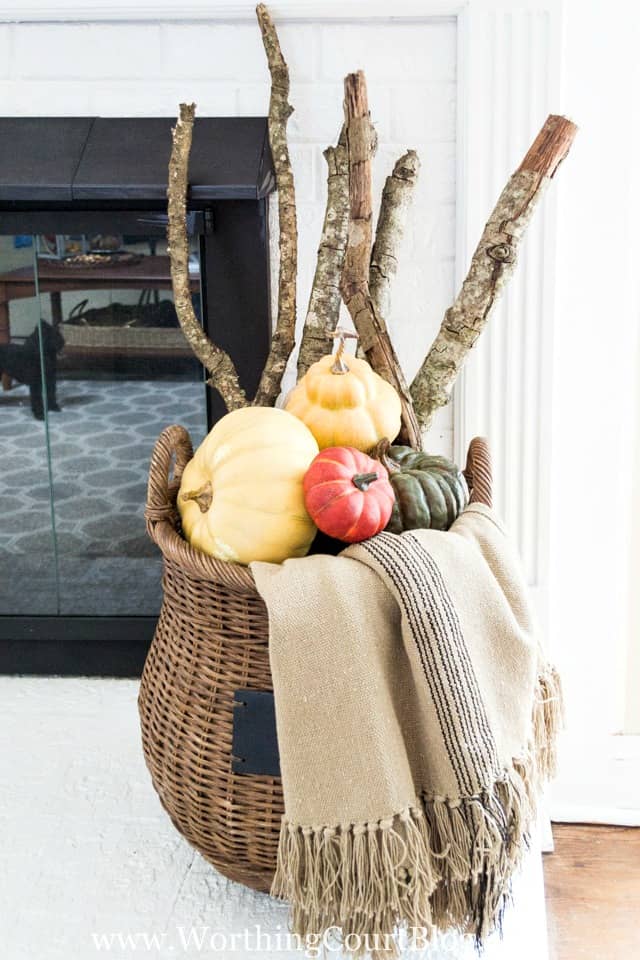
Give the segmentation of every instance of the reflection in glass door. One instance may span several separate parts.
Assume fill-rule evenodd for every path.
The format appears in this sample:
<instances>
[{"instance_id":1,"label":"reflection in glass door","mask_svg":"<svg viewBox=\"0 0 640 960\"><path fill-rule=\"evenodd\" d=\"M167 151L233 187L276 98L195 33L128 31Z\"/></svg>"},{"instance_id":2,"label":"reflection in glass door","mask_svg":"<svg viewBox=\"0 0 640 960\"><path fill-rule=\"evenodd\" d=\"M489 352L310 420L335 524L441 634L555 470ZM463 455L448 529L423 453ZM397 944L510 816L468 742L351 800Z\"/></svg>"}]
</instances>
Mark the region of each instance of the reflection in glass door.
<instances>
[{"instance_id":1,"label":"reflection in glass door","mask_svg":"<svg viewBox=\"0 0 640 960\"><path fill-rule=\"evenodd\" d=\"M42 421L29 405L27 384L18 385L0 396L0 417L11 414L15 439L10 454L13 482L30 504L45 489L49 513L36 532L48 538L50 567L23 550L25 573L35 565L44 579L43 565L49 573L47 609L35 608L31 595L21 604L14 588L2 600L2 613L55 613L63 615L156 615L160 604L160 560L144 529L144 506L149 459L154 441L164 426L175 421L186 425L197 444L206 432L205 390L201 371L182 335L173 306L168 258L162 237L117 234L106 221L101 233L31 237L30 268L22 276L4 261L0 270L7 280L10 343L18 342L20 330L28 333L23 313L30 302L33 327L41 317L38 357L44 382ZM40 446L31 461L20 460L20 443L31 434L40 436ZM199 262L194 249L192 271L194 307L200 312ZM34 538L23 545L40 553ZM8 536L4 519L0 519L2 538ZM13 238L2 238L5 248Z\"/></svg>"},{"instance_id":2,"label":"reflection in glass door","mask_svg":"<svg viewBox=\"0 0 640 960\"><path fill-rule=\"evenodd\" d=\"M59 346L59 335L50 324L42 324L34 275L35 250L31 236L0 236L0 444L3 468L0 472L0 615L51 615L57 613L59 601L50 465L48 454L46 375L56 357Z\"/></svg>"}]
</instances>

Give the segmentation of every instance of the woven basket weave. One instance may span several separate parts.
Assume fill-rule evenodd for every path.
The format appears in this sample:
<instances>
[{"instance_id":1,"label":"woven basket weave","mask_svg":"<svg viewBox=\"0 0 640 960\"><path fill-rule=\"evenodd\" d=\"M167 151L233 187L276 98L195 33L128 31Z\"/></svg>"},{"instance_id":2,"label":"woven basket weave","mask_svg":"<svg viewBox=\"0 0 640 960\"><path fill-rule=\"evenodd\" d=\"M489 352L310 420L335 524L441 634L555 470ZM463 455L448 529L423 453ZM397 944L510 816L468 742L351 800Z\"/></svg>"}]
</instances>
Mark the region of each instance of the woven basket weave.
<instances>
[{"instance_id":1,"label":"woven basket weave","mask_svg":"<svg viewBox=\"0 0 640 960\"><path fill-rule=\"evenodd\" d=\"M146 516L148 533L164 554L164 598L155 634L145 663L138 700L144 753L153 784L174 825L200 853L228 878L267 892L274 874L283 800L280 778L235 774L232 769L232 738L235 689L273 690L268 655L268 622L266 609L247 567L216 560L190 547L181 535L176 500L182 470L193 454L188 432L178 425L165 428L156 444L151 461ZM470 445L465 475L471 488L471 499L491 504L491 471L487 443L477 437Z\"/></svg>"}]
</instances>

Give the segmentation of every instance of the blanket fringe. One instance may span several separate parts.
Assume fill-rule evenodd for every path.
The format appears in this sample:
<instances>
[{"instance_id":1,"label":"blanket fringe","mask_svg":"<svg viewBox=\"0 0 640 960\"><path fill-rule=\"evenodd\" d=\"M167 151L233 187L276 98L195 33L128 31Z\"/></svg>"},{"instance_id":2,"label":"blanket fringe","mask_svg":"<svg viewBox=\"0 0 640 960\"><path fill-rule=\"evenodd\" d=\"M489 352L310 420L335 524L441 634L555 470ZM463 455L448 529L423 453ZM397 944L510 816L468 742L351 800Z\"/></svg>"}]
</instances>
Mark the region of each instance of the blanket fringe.
<instances>
[{"instance_id":1,"label":"blanket fringe","mask_svg":"<svg viewBox=\"0 0 640 960\"><path fill-rule=\"evenodd\" d=\"M509 769L476 795L453 801L447 798L423 796L394 816L373 822L321 827L301 826L283 819L272 894L291 903L291 931L312 946L319 935L331 928L340 928L344 951L356 957L370 954L378 959L398 956L398 933L402 928L410 938L413 929L419 929L422 939L437 930L454 929L474 936L479 946L500 923L510 892L510 880L527 846L540 785L555 771L556 756L555 741L563 719L560 679L554 668L546 666L537 681L532 721L532 740L524 757L514 759Z\"/></svg>"},{"instance_id":2,"label":"blanket fringe","mask_svg":"<svg viewBox=\"0 0 640 960\"><path fill-rule=\"evenodd\" d=\"M564 707L561 680L556 668L551 665L547 665L539 675L536 687L533 717L533 733L536 752L536 763L537 771L542 780L552 779L556 772L557 758L557 736L564 724Z\"/></svg>"}]
</instances>

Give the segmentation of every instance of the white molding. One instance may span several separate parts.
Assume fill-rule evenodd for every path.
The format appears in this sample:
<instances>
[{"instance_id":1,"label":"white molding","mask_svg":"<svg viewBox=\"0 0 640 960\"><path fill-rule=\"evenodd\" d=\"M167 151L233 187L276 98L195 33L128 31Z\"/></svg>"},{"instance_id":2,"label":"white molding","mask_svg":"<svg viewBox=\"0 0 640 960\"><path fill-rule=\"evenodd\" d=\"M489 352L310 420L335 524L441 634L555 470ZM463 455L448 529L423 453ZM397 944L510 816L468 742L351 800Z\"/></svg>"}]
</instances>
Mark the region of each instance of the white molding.
<instances>
[{"instance_id":1,"label":"white molding","mask_svg":"<svg viewBox=\"0 0 640 960\"><path fill-rule=\"evenodd\" d=\"M0 12L0 22L30 22L163 21L208 21L239 22L255 20L255 3L244 0L233 2L218 2L214 0L190 0L180 4L179 0L81 0L23 0L4 5ZM319 0L282 0L268 5L275 21L380 21L413 20L422 21L434 18L457 16L469 0L347 0L341 3L334 0L324 3Z\"/></svg>"},{"instance_id":2,"label":"white molding","mask_svg":"<svg viewBox=\"0 0 640 960\"><path fill-rule=\"evenodd\" d=\"M570 823L599 824L615 826L640 827L640 810L623 809L611 806L600 806L572 804L554 806L552 823Z\"/></svg>"},{"instance_id":3,"label":"white molding","mask_svg":"<svg viewBox=\"0 0 640 960\"><path fill-rule=\"evenodd\" d=\"M518 541L529 583L536 589L538 615L546 627L550 435L549 431L554 287L554 259L553 238L555 219L554 183L535 215L527 235L516 272L457 384L455 418L455 455L463 462L469 440L477 434L488 436L494 458L495 505ZM484 223L509 175L517 167L532 139L550 112L559 112L562 8L556 0L520 4L470 3L459 16L458 165L457 202L457 282L463 279Z\"/></svg>"},{"instance_id":4,"label":"white molding","mask_svg":"<svg viewBox=\"0 0 640 960\"><path fill-rule=\"evenodd\" d=\"M78 0L14 0L0 8L0 22L30 22L163 21L253 21L255 17L255 3L251 0L186 0L182 3L176 0ZM343 0L280 0L269 4L269 8L276 20L299 21L364 21L425 20L442 17L457 17L471 7L485 11L498 10L516 11L540 7L531 0ZM546 0L545 8L558 8L563 0Z\"/></svg>"},{"instance_id":5,"label":"white molding","mask_svg":"<svg viewBox=\"0 0 640 960\"><path fill-rule=\"evenodd\" d=\"M559 775L549 789L548 804L551 820L560 822L607 823L617 825L640 826L640 736L615 734L603 736L592 733L568 731L560 741Z\"/></svg>"}]
</instances>

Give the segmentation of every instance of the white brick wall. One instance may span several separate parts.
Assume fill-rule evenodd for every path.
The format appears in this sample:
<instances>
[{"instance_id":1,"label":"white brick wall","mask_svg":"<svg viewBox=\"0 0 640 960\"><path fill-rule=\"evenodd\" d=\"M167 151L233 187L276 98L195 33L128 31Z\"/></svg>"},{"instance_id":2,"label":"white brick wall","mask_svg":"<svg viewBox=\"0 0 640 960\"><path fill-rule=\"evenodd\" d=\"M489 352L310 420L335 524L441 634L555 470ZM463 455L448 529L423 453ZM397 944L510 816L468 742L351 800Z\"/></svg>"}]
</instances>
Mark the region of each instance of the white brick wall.
<instances>
[{"instance_id":1,"label":"white brick wall","mask_svg":"<svg viewBox=\"0 0 640 960\"><path fill-rule=\"evenodd\" d=\"M423 165L395 287L390 327L408 378L413 375L453 295L455 235L455 150L456 28L454 20L438 19L412 22L330 23L285 23L279 26L281 42L292 76L291 100L296 109L289 127L298 194L300 246L299 297L300 319L306 306L324 209L325 165L321 151L336 138L342 118L342 79L348 71L363 67L367 74L372 115L380 141L374 171L375 202L396 158L409 146L418 149ZM196 100L200 115L265 115L268 107L269 78L257 25L250 23L42 23L0 24L0 113L6 115L73 114L122 115L174 115L180 100ZM445 452L451 450L451 412L447 409L437 423L429 445Z\"/></svg>"}]
</instances>

